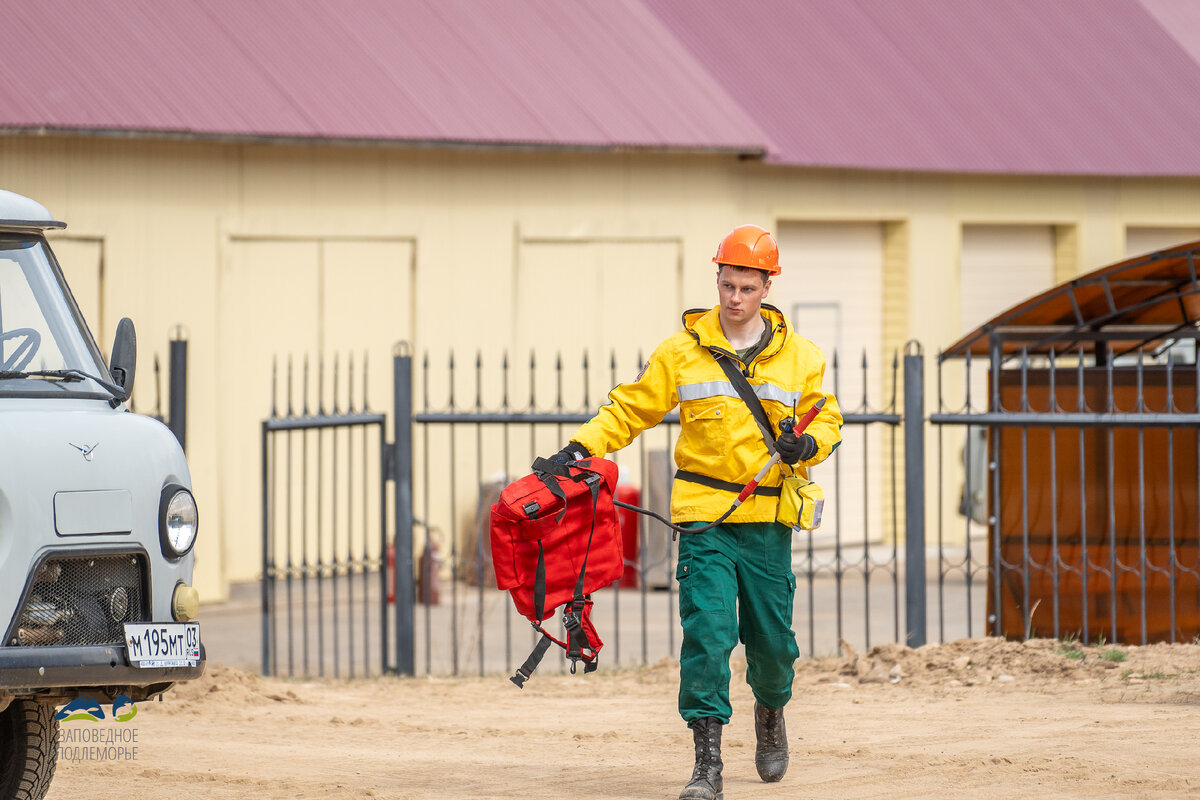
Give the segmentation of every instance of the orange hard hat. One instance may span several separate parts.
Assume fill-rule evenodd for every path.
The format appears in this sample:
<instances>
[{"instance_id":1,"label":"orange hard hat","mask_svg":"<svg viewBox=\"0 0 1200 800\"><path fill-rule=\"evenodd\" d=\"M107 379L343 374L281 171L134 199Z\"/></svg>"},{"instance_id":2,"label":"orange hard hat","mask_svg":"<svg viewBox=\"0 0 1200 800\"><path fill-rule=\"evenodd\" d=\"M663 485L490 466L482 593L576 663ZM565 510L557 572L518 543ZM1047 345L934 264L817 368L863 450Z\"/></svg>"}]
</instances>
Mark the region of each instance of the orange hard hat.
<instances>
[{"instance_id":1,"label":"orange hard hat","mask_svg":"<svg viewBox=\"0 0 1200 800\"><path fill-rule=\"evenodd\" d=\"M774 237L766 230L754 224L744 224L736 227L722 239L712 260L716 263L763 270L773 277L781 272L778 262L778 247Z\"/></svg>"}]
</instances>

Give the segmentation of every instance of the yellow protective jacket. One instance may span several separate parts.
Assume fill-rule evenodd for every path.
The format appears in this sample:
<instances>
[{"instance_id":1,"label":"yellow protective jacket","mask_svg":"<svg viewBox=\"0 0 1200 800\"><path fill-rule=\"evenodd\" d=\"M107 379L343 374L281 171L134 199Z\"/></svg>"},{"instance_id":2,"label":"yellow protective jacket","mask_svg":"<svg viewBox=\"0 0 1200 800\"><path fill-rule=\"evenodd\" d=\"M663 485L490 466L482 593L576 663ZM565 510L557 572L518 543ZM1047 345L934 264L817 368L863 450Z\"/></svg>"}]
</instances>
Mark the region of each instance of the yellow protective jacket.
<instances>
[{"instance_id":1,"label":"yellow protective jacket","mask_svg":"<svg viewBox=\"0 0 1200 800\"><path fill-rule=\"evenodd\" d=\"M760 428L713 355L714 349L741 363L721 329L718 307L686 311L683 316L684 329L663 341L652 354L644 370L633 383L617 385L609 394L609 402L571 437L596 457L623 448L642 432L658 423L678 405L681 429L674 453L678 469L739 485L749 482L770 457ZM781 420L792 415L794 401L798 418L823 396L827 403L805 432L813 436L819 448L816 456L796 466L796 473L807 476L806 468L827 458L840 442L841 414L834 396L821 391L826 361L818 346L794 332L785 316L776 308L763 303L761 313L774 330L770 343L743 371L777 432ZM737 494L675 478L672 489L671 514L673 522L713 521L729 507ZM764 522L776 519L777 497L752 495L727 521L731 522ZM759 485L776 487L782 483L782 471L777 465Z\"/></svg>"}]
</instances>

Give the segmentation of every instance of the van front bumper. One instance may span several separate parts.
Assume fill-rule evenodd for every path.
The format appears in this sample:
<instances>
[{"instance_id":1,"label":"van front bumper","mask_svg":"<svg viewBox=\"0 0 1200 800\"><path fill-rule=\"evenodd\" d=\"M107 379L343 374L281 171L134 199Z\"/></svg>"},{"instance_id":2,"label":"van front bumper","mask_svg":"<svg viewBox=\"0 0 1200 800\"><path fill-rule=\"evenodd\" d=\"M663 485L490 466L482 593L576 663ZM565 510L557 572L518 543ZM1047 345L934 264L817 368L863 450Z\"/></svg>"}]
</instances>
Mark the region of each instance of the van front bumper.
<instances>
[{"instance_id":1,"label":"van front bumper","mask_svg":"<svg viewBox=\"0 0 1200 800\"><path fill-rule=\"evenodd\" d=\"M59 687L144 686L196 679L203 674L206 661L205 647L201 642L200 659L197 666L142 668L129 665L124 645L53 647L0 647L0 693L19 694L21 690Z\"/></svg>"}]
</instances>

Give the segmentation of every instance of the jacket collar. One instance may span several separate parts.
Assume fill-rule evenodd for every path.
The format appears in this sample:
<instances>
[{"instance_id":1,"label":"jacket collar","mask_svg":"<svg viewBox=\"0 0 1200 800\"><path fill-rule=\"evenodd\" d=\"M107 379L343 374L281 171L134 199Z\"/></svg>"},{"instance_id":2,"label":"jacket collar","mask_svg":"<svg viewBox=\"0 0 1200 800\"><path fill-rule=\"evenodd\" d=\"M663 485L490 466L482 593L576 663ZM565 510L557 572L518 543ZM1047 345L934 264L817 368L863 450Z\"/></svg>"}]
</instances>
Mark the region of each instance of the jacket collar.
<instances>
[{"instance_id":1,"label":"jacket collar","mask_svg":"<svg viewBox=\"0 0 1200 800\"><path fill-rule=\"evenodd\" d=\"M719 318L719 305L710 309L693 309L683 312L683 327L701 347L721 352L736 359L736 353L723 332ZM762 315L773 328L773 335L770 343L755 360L762 360L770 357L779 352L787 338L791 335L786 319L781 311L775 307L765 303L761 307Z\"/></svg>"}]
</instances>

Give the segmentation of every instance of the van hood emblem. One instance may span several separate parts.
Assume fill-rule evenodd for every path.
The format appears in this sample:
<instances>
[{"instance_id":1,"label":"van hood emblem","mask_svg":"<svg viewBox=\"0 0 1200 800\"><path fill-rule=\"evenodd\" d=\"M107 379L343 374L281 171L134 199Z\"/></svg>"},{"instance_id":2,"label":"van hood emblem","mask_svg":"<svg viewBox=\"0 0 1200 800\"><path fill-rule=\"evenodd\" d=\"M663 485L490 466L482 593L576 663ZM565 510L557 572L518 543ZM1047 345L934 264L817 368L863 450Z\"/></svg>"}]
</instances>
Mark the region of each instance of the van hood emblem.
<instances>
[{"instance_id":1,"label":"van hood emblem","mask_svg":"<svg viewBox=\"0 0 1200 800\"><path fill-rule=\"evenodd\" d=\"M93 453L100 443L96 443L90 446L83 446L68 442L73 447L81 452L85 461L91 462L93 457Z\"/></svg>"}]
</instances>

